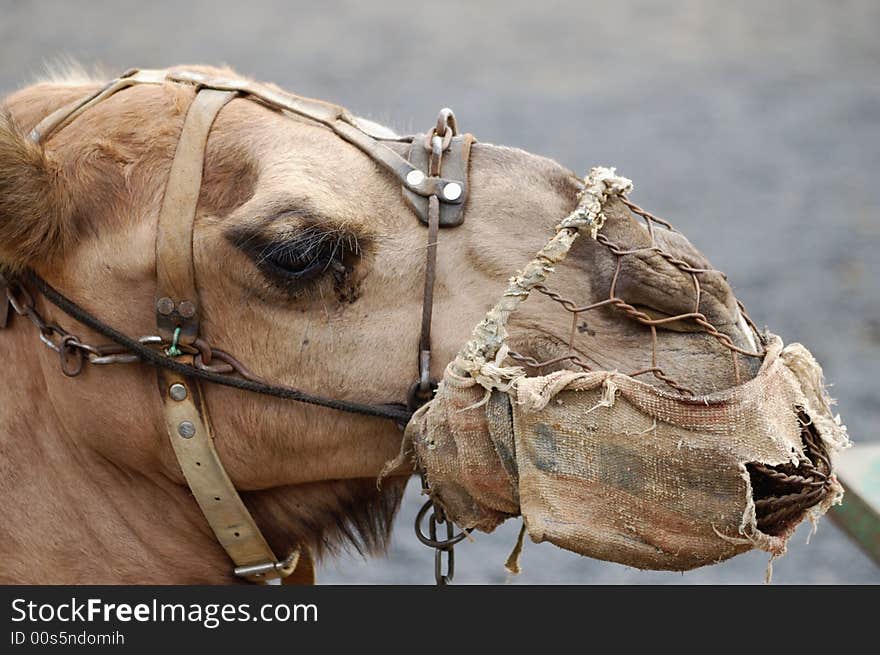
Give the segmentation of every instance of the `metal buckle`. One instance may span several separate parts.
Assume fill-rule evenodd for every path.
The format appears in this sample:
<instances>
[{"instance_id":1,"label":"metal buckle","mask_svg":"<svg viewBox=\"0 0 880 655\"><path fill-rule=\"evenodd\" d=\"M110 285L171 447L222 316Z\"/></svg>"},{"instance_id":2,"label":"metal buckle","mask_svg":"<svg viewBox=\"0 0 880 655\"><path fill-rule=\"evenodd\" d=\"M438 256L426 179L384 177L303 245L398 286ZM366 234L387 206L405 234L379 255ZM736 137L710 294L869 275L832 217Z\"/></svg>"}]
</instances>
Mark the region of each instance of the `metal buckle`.
<instances>
[{"instance_id":1,"label":"metal buckle","mask_svg":"<svg viewBox=\"0 0 880 655\"><path fill-rule=\"evenodd\" d=\"M282 579L288 577L295 569L300 557L300 550L297 548L283 560L279 561L273 561L250 565L236 567L233 572L238 577L244 578L253 581L266 582L276 579Z\"/></svg>"}]
</instances>

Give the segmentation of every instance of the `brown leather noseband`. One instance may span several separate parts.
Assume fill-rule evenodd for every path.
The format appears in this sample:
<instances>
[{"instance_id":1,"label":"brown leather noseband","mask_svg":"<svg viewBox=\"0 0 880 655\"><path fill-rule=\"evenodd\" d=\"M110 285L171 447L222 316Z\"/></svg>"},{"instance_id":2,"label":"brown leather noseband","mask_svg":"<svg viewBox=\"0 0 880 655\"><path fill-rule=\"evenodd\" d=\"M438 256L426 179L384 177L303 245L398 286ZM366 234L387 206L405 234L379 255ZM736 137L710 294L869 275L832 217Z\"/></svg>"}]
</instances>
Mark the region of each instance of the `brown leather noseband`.
<instances>
[{"instance_id":1,"label":"brown leather noseband","mask_svg":"<svg viewBox=\"0 0 880 655\"><path fill-rule=\"evenodd\" d=\"M254 582L279 581L289 576L303 582L313 581L313 566L307 549L297 546L279 560L266 541L225 470L214 447L201 381L354 413L390 419L403 427L416 407L430 399L434 384L430 376L432 311L438 229L462 224L468 189L468 166L472 135L459 135L452 111L441 110L437 123L428 134L389 139L371 133L343 107L294 95L246 80L216 78L192 71L132 70L95 92L48 115L29 134L34 142L43 142L89 108L124 89L138 85L180 84L193 86L196 92L183 124L159 214L156 247L157 292L155 300L156 334L133 339L94 316L31 272L17 279L0 278L0 294L4 288L8 302L0 302L0 327L5 326L9 306L38 326L41 340L59 353L65 375L77 375L85 360L95 365L140 361L156 366L168 435L186 481L216 537L234 563L236 575ZM232 355L207 343L199 334L200 304L195 279L192 242L208 136L215 118L228 102L237 97L250 99L272 109L308 119L326 127L355 146L400 181L407 205L429 227L417 379L405 404L373 405L315 395L260 379ZM31 285L65 313L114 342L106 345L90 345L40 316L27 289ZM401 156L382 141L410 142L408 157Z\"/></svg>"}]
</instances>

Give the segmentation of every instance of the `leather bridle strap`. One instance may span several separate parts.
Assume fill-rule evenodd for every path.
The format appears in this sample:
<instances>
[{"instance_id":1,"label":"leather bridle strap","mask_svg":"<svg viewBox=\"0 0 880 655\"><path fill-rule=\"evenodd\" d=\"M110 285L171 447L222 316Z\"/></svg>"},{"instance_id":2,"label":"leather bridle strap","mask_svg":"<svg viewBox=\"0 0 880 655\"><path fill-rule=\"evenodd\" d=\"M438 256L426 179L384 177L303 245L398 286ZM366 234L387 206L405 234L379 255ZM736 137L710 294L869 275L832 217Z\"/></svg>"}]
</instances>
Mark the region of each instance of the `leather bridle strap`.
<instances>
[{"instance_id":1,"label":"leather bridle strap","mask_svg":"<svg viewBox=\"0 0 880 655\"><path fill-rule=\"evenodd\" d=\"M197 379L188 379L178 373L159 368L157 374L167 433L185 479L216 538L236 566L235 574L256 583L283 578L293 572L298 562L300 549L296 547L280 562L263 536L228 475L213 445L213 439L200 383ZM157 287L156 316L158 333L167 341L172 341L167 354L177 357L181 356L180 345L193 343L198 335L198 304L193 259L193 229L201 186L207 140L214 120L220 111L236 94L232 92L204 89L198 91L187 112L168 178L158 221L156 245Z\"/></svg>"},{"instance_id":2,"label":"leather bridle strap","mask_svg":"<svg viewBox=\"0 0 880 655\"><path fill-rule=\"evenodd\" d=\"M140 84L160 84L168 82L193 85L197 88L234 92L262 103L274 109L288 112L323 125L359 149L397 178L407 193L425 199L436 195L442 205L462 205L467 195L468 174L452 177L424 176L418 166L385 145L382 141L399 141L370 133L343 107L322 101L291 94L275 88L247 80L212 77L199 72L182 70L142 70L132 69L93 93L60 108L43 119L30 133L30 138L36 142L44 141L54 132L61 129L89 108L122 90ZM422 222L427 222L425 212L413 207ZM441 217L441 226L447 222Z\"/></svg>"},{"instance_id":3,"label":"leather bridle strap","mask_svg":"<svg viewBox=\"0 0 880 655\"><path fill-rule=\"evenodd\" d=\"M310 553L296 546L280 562L266 541L225 470L215 449L199 379L185 375L192 366L192 357L180 358L180 346L192 344L198 336L198 299L194 274L192 243L193 226L200 192L207 139L214 120L221 109L235 96L237 92L199 89L187 112L172 164L158 220L156 248L157 258L157 328L162 338L172 343L166 354L169 366L161 366L157 372L167 432L184 477L212 531L235 565L234 574L254 582L276 582L294 573L303 553L304 582L314 582ZM33 141L39 141L68 123L89 107L132 85L141 83L158 84L166 81L167 74L157 71L132 71L84 99L62 108L42 120L31 133ZM44 295L61 308L71 310L85 320L84 311L53 290L41 280L35 279ZM89 315L85 323L109 336L114 331ZM146 348L151 359L162 356Z\"/></svg>"},{"instance_id":4,"label":"leather bridle strap","mask_svg":"<svg viewBox=\"0 0 880 655\"><path fill-rule=\"evenodd\" d=\"M223 107L236 96L235 92L201 89L197 93L188 110L168 178L158 220L156 243L157 290L156 295L156 317L158 332L165 340L177 344L192 344L199 335L199 310L193 259L193 234L196 211L201 189L207 140L214 119Z\"/></svg>"},{"instance_id":5,"label":"leather bridle strap","mask_svg":"<svg viewBox=\"0 0 880 655\"><path fill-rule=\"evenodd\" d=\"M29 138L36 143L44 141L54 132L64 127L86 110L122 90L138 84L162 84L166 82L166 70L140 70L132 69L107 84L90 95L63 106L42 119L29 133Z\"/></svg>"},{"instance_id":6,"label":"leather bridle strap","mask_svg":"<svg viewBox=\"0 0 880 655\"><path fill-rule=\"evenodd\" d=\"M449 109L441 111L436 128L424 137L414 136L408 159L403 157L371 133L342 107L297 96L248 81L215 78L191 71L132 70L86 97L62 107L40 121L29 135L35 143L46 139L90 107L133 85L171 83L192 84L197 92L187 112L170 171L159 216L156 243L157 265L156 323L159 336L136 340L109 326L48 285L33 272L28 275L42 295L68 315L106 337L141 360L156 367L168 436L185 478L211 529L236 566L235 574L255 582L277 581L288 576L298 582L313 582L314 569L309 550L297 546L280 562L265 540L225 470L214 446L200 380L343 411L395 420L398 425L405 426L415 406L430 399L430 335L438 230L461 224L467 192L469 154L473 136L457 134L454 117ZM402 185L405 198L417 217L429 227L419 359L420 380L414 386L420 397L409 399L410 409L397 405L372 405L311 395L284 385L271 384L256 377L228 353L212 348L199 338L199 303L193 258L193 229L199 197L208 135L219 111L237 95L324 125L396 176ZM99 351L68 334L59 349L63 363L66 349L74 345L98 360L104 358ZM30 307L30 316L43 330L49 327ZM154 339L168 346L162 351L149 346ZM0 327L5 323L8 306L4 301Z\"/></svg>"},{"instance_id":7,"label":"leather bridle strap","mask_svg":"<svg viewBox=\"0 0 880 655\"><path fill-rule=\"evenodd\" d=\"M457 204L444 203L436 194L426 198L413 193L404 187L403 191L405 199L418 218L428 226L422 311L418 356L419 379L410 387L408 397L408 408L413 411L432 398L437 383L430 376L432 344L431 338L439 233L440 227L456 227L464 221L464 208L467 197L467 187L453 183L444 187L443 193L458 200ZM455 179L467 179L471 146L475 138L470 134L458 135L456 118L450 109L445 108L440 111L436 126L425 135L414 138L409 151L409 161L431 179L440 179L443 171Z\"/></svg>"},{"instance_id":8,"label":"leather bridle strap","mask_svg":"<svg viewBox=\"0 0 880 655\"><path fill-rule=\"evenodd\" d=\"M46 139L54 132L61 129L86 110L122 90L138 84L160 84L168 82L192 85L199 89L236 92L277 110L286 111L326 126L339 136L358 148L396 177L407 191L422 198L437 196L443 204L461 205L467 195L457 190L467 191L467 177L451 179L414 174L420 172L418 167L381 142L387 139L369 134L345 108L329 103L299 96L247 80L216 78L195 71L131 70L88 96L64 106L44 118L30 133L30 137L35 143Z\"/></svg>"},{"instance_id":9,"label":"leather bridle strap","mask_svg":"<svg viewBox=\"0 0 880 655\"><path fill-rule=\"evenodd\" d=\"M41 295L67 315L135 355L146 364L178 373L183 376L264 395L350 413L386 419L404 426L412 414L401 404L374 405L313 395L285 385L267 383L253 376L243 378L182 362L123 333L88 312L32 271L27 277Z\"/></svg>"},{"instance_id":10,"label":"leather bridle strap","mask_svg":"<svg viewBox=\"0 0 880 655\"><path fill-rule=\"evenodd\" d=\"M247 80L217 78L191 71L172 71L167 74L168 81L193 84L197 86L226 91L235 91L277 109L283 110L314 121L328 127L340 137L358 148L396 177L407 191L423 198L437 196L443 204L462 205L466 196L467 176L452 179L435 176L420 175L418 167L382 143L382 139L369 134L345 108L334 104L295 95Z\"/></svg>"},{"instance_id":11,"label":"leather bridle strap","mask_svg":"<svg viewBox=\"0 0 880 655\"><path fill-rule=\"evenodd\" d=\"M159 369L158 374L159 392L163 403L166 428L175 454L187 483L204 516L219 542L236 566L234 574L254 582L262 582L287 576L296 569L301 549L295 548L281 563L277 559L239 495L228 475L213 445L213 439L200 384L196 381L166 370Z\"/></svg>"},{"instance_id":12,"label":"leather bridle strap","mask_svg":"<svg viewBox=\"0 0 880 655\"><path fill-rule=\"evenodd\" d=\"M251 375L246 378L237 377L177 360L119 331L100 320L58 291L34 273L29 273L28 278L38 291L49 301L74 319L134 354L145 363L189 377L242 390L346 412L391 420L404 426L412 413L400 404L379 404L375 405L335 399L310 394L286 385L270 384Z\"/></svg>"}]
</instances>

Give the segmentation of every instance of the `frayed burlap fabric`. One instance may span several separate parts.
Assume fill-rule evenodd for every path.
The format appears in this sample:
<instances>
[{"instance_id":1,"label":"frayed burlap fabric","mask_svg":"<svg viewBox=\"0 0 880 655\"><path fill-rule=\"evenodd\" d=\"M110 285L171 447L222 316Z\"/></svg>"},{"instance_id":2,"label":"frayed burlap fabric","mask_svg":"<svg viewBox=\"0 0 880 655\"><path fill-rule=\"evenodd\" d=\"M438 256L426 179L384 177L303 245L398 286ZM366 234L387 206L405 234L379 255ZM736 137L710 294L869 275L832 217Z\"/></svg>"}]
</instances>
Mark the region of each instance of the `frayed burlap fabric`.
<instances>
[{"instance_id":1,"label":"frayed burlap fabric","mask_svg":"<svg viewBox=\"0 0 880 655\"><path fill-rule=\"evenodd\" d=\"M547 541L581 554L642 568L685 570L722 560L755 547L780 555L790 534L804 517L817 518L839 499L843 489L831 475L821 502L799 512L767 534L758 529L754 493L747 464L800 466L808 461L801 435L804 425L799 412L809 417L828 455L847 445L846 432L831 415L818 366L802 345L785 347L774 337L758 377L725 392L685 400L647 384L613 372L582 373L562 371L547 376L519 378L508 393L495 391L485 402L486 390L469 378L456 375L449 366L434 401L417 412L406 433L434 497L461 527L490 531L507 518L522 514L532 541Z\"/></svg>"}]
</instances>

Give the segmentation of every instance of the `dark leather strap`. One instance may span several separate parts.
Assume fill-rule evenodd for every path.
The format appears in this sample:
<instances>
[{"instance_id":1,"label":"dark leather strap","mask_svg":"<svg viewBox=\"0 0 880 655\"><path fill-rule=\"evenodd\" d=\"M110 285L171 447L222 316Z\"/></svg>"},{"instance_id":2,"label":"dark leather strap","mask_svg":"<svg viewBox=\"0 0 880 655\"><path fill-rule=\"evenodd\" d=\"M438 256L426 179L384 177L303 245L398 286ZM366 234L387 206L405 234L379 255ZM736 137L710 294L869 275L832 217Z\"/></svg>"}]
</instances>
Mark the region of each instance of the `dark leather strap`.
<instances>
[{"instance_id":1,"label":"dark leather strap","mask_svg":"<svg viewBox=\"0 0 880 655\"><path fill-rule=\"evenodd\" d=\"M426 248L426 259L421 326L419 348L419 392L424 401L430 400L433 391L430 376L431 350L431 335L433 308L433 298L436 276L437 249L439 236L440 206L436 196L432 196L428 201L428 242Z\"/></svg>"},{"instance_id":2,"label":"dark leather strap","mask_svg":"<svg viewBox=\"0 0 880 655\"><path fill-rule=\"evenodd\" d=\"M167 431L184 475L213 532L236 565L236 574L256 582L291 576L301 562L296 579L301 582L314 581L314 565L307 551L297 548L282 562L278 561L232 484L213 446L207 411L202 399L200 379L246 390L356 413L392 419L402 425L409 420L412 411L391 405L368 405L313 396L283 385L272 385L245 373L239 364L239 377L194 364L191 357L182 357L180 347L198 343L199 305L193 260L193 228L202 179L205 150L210 129L220 109L239 93L279 110L287 111L327 126L346 141L354 145L399 179L407 202L429 228L419 356L420 379L414 386L422 403L430 399L431 328L439 227L460 225L467 196L468 166L472 135L457 136L454 114L443 109L431 134L413 139L408 160L365 131L344 108L325 102L304 98L253 82L215 78L189 71L133 71L129 72L86 97L62 107L42 120L29 134L36 143L44 140L90 107L134 84L192 83L198 91L188 111L174 157L159 216L156 247L157 259L156 318L160 337L172 345L163 354L115 330L87 312L32 273L31 278L43 295L67 314L157 367ZM8 304L3 303L0 326L5 326Z\"/></svg>"},{"instance_id":3,"label":"dark leather strap","mask_svg":"<svg viewBox=\"0 0 880 655\"><path fill-rule=\"evenodd\" d=\"M52 287L40 277L31 272L28 277L36 289L54 305L79 322L135 354L144 362L153 366L176 372L186 377L205 380L210 382L243 390L347 412L391 420L401 426L406 424L412 413L401 404L380 404L374 405L334 399L310 394L285 385L270 384L261 380L246 379L195 367L177 360L126 335L100 320Z\"/></svg>"},{"instance_id":4,"label":"dark leather strap","mask_svg":"<svg viewBox=\"0 0 880 655\"><path fill-rule=\"evenodd\" d=\"M409 160L427 180L440 180L443 172L462 181L442 187L441 194L454 195L457 203L443 203L441 196L433 195L425 198L412 192L407 188L403 188L404 198L418 218L428 226L428 233L418 359L419 376L415 384L411 387L408 399L408 408L413 411L431 399L437 383L430 378L431 354L431 338L439 227L455 227L463 222L467 190L469 155L474 138L470 134L458 135L455 116L449 108L440 110L436 126L427 134L414 136L409 153Z\"/></svg>"},{"instance_id":5,"label":"dark leather strap","mask_svg":"<svg viewBox=\"0 0 880 655\"><path fill-rule=\"evenodd\" d=\"M463 223L465 206L469 189L469 160L471 147L475 140L472 134L464 134L452 138L447 149L443 152L442 165L443 180L458 180L460 185L460 196L456 202L441 202L439 209L439 228L455 227ZM429 168L430 152L424 145L425 135L416 135L413 139L408 156L410 163L427 174ZM413 192L404 186L403 191L404 199L420 221L429 225L428 198Z\"/></svg>"}]
</instances>

